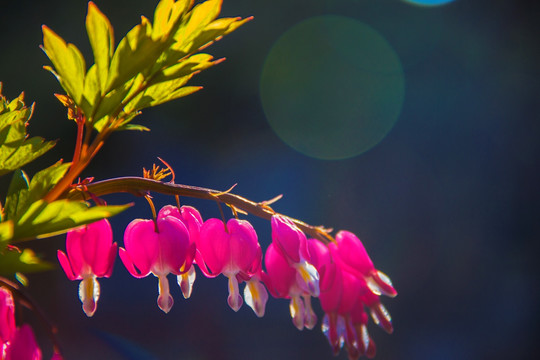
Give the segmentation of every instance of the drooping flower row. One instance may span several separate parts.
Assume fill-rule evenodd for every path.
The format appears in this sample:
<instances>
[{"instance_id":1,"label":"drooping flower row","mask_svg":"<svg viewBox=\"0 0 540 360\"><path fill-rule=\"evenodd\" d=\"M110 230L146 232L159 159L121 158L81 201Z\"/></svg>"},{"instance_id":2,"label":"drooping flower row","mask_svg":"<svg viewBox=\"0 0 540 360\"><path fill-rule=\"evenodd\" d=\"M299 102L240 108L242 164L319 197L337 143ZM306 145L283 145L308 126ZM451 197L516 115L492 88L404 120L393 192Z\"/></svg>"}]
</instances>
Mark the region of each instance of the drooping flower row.
<instances>
[{"instance_id":1,"label":"drooping flower row","mask_svg":"<svg viewBox=\"0 0 540 360\"><path fill-rule=\"evenodd\" d=\"M196 209L189 206L176 207L169 205L162 208L154 220L133 219L124 232L124 248L119 248L119 255L125 267L134 277L141 278L152 274L158 278L159 292L157 303L161 310L168 313L175 302L169 292L168 274L174 274L185 298L189 298L196 278L195 263L205 276L211 278L223 275L228 278L228 305L237 312L245 301L260 318L264 315L268 294L267 289L273 297L289 299L292 322L300 331L304 328L312 329L318 322L311 305L311 297L318 297L325 314L321 327L336 355L345 343L350 359L356 359L363 355L370 357L375 355L375 346L367 331L368 311L376 323L389 333L393 330L389 314L379 300L381 294L393 297L397 294L388 277L375 268L360 240L352 233L345 231L338 232L334 241L328 245L316 239L309 239L287 216L275 215L271 218L272 242L263 254L255 229L248 221L234 218L225 222L214 218L204 221ZM66 244L67 254L59 250L57 258L70 280L81 280L79 294L84 312L90 317L94 314L100 293L97 278L111 275L118 247L112 240L112 232L108 220L100 221L68 232ZM239 290L242 282L246 282L243 299Z\"/></svg>"}]
</instances>

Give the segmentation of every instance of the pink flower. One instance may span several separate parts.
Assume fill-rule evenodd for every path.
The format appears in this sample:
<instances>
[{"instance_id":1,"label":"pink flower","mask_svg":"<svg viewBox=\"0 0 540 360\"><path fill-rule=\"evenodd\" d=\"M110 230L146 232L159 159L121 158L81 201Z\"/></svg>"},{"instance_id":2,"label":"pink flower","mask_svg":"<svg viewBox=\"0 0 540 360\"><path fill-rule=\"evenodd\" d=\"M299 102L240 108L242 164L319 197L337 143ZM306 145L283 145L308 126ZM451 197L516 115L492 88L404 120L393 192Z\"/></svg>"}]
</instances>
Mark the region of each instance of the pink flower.
<instances>
[{"instance_id":1,"label":"pink flower","mask_svg":"<svg viewBox=\"0 0 540 360\"><path fill-rule=\"evenodd\" d=\"M372 358L376 351L375 345L367 331L368 318L364 308L369 307L374 322L390 334L393 330L390 316L379 300L380 293L374 293L367 281L368 277L363 274L372 274L375 270L362 245L358 246L359 240L352 233L340 232L336 238L336 242L326 246L318 240L310 239L308 245L313 263L321 274L321 293L319 297L322 307L326 314L323 320L322 329L336 355L339 353L341 347L345 344L350 359L356 359L363 355ZM356 266L349 266L342 258ZM358 242L357 244L351 244L351 242Z\"/></svg>"},{"instance_id":2,"label":"pink flower","mask_svg":"<svg viewBox=\"0 0 540 360\"><path fill-rule=\"evenodd\" d=\"M132 221L127 227L124 234L124 248L120 248L120 258L129 272L135 277L140 278L145 277L151 273L159 279L159 288L158 305L165 313L169 312L174 302L169 290L167 275L171 273L179 275L187 271L191 266L195 252L195 245L190 243L188 229L182 220L173 216L158 217L157 221L138 219Z\"/></svg>"},{"instance_id":3,"label":"pink flower","mask_svg":"<svg viewBox=\"0 0 540 360\"><path fill-rule=\"evenodd\" d=\"M308 244L314 266L317 268L321 275L321 292L319 298L321 306L325 313L323 320L322 329L330 344L336 356L339 352L341 347L345 343L351 359L358 358L360 354L356 345L356 335L354 330L350 321L350 314L354 307L363 288L365 288L365 282L351 274L343 270L332 258L329 248L318 240L310 239Z\"/></svg>"},{"instance_id":4,"label":"pink flower","mask_svg":"<svg viewBox=\"0 0 540 360\"><path fill-rule=\"evenodd\" d=\"M79 286L79 296L82 303L83 310L89 318L95 313L100 293L100 289L97 277L108 277L112 274L114 262L117 251L117 244L112 242L112 230L109 221L104 219L97 222L77 228L68 232L66 242L67 255L59 249L57 253L59 262L67 276L71 280L82 280Z\"/></svg>"},{"instance_id":5,"label":"pink flower","mask_svg":"<svg viewBox=\"0 0 540 360\"><path fill-rule=\"evenodd\" d=\"M190 245L195 246L199 237L200 229L203 223L203 221L199 211L192 207L188 206L182 206L179 210L177 206L169 205L165 206L159 211L158 218L169 216L172 216L182 220L187 227L189 233ZM184 298L190 298L196 277L195 266L190 265L189 269L185 272L177 276L177 281L182 291Z\"/></svg>"},{"instance_id":6,"label":"pink flower","mask_svg":"<svg viewBox=\"0 0 540 360\"><path fill-rule=\"evenodd\" d=\"M0 342L1 346L0 351L0 355L4 353L10 341L14 336L16 330L14 312L14 303L13 298L11 294L6 288L0 287Z\"/></svg>"},{"instance_id":7,"label":"pink flower","mask_svg":"<svg viewBox=\"0 0 540 360\"><path fill-rule=\"evenodd\" d=\"M30 325L24 324L16 329L14 314L15 308L13 298L10 291L0 286L0 358L3 360L41 360L42 356L39 346L37 345L33 331ZM55 348L55 352L51 360L62 360L61 356Z\"/></svg>"},{"instance_id":8,"label":"pink flower","mask_svg":"<svg viewBox=\"0 0 540 360\"><path fill-rule=\"evenodd\" d=\"M390 297L395 297L397 293L392 284L390 279L386 275L375 268L361 241L353 233L346 231L339 231L336 236L336 243L331 246L336 261L347 271L365 279L371 291L378 295L383 294Z\"/></svg>"},{"instance_id":9,"label":"pink flower","mask_svg":"<svg viewBox=\"0 0 540 360\"><path fill-rule=\"evenodd\" d=\"M310 263L310 255L308 249L306 235L288 218L281 215L274 215L271 220L272 234L272 243L274 246L274 250L278 252L288 263L296 269L297 284L312 296L318 297L319 291L319 275L315 269Z\"/></svg>"},{"instance_id":10,"label":"pink flower","mask_svg":"<svg viewBox=\"0 0 540 360\"><path fill-rule=\"evenodd\" d=\"M311 329L316 325L317 318L311 307L311 296L318 296L318 274L314 267L310 264L305 268L309 277L315 279L313 287L308 287L300 274L298 268L291 266L287 260L277 248L275 243L271 243L267 249L265 255L265 259L266 273L263 273L263 280L266 285L273 296L279 298L291 298L289 308L293 323L301 331L304 327ZM315 287L317 291L312 291Z\"/></svg>"},{"instance_id":11,"label":"pink flower","mask_svg":"<svg viewBox=\"0 0 540 360\"><path fill-rule=\"evenodd\" d=\"M262 253L255 230L247 220L230 219L226 225L219 219L208 219L202 226L197 246L197 263L204 274L208 277L214 277L222 274L229 279L229 289L228 304L234 311L238 311L243 303L239 290L238 282L251 280L253 276L259 274L261 269ZM257 315L264 314L265 290L255 278L252 282L248 284L250 297L248 303L253 308Z\"/></svg>"},{"instance_id":12,"label":"pink flower","mask_svg":"<svg viewBox=\"0 0 540 360\"><path fill-rule=\"evenodd\" d=\"M5 356L1 359L10 360L41 360L42 356L41 351L36 342L32 328L26 324L22 324L16 331L10 344L6 349Z\"/></svg>"},{"instance_id":13,"label":"pink flower","mask_svg":"<svg viewBox=\"0 0 540 360\"><path fill-rule=\"evenodd\" d=\"M276 247L276 250L282 254L282 256L286 258L289 263L299 263L310 258L307 246L307 240L305 234L287 217L280 215L275 215L271 217L272 240Z\"/></svg>"}]
</instances>

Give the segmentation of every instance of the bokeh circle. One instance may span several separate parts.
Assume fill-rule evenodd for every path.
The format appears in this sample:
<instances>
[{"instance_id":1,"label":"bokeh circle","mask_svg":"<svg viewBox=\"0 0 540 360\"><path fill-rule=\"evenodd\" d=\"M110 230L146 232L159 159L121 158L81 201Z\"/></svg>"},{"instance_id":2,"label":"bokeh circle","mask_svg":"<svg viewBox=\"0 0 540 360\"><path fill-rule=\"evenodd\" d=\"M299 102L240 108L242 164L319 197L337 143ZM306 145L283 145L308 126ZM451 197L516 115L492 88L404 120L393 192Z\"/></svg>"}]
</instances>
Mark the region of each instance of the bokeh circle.
<instances>
[{"instance_id":1,"label":"bokeh circle","mask_svg":"<svg viewBox=\"0 0 540 360\"><path fill-rule=\"evenodd\" d=\"M378 144L393 127L401 111L404 95L404 76L399 58L388 42L376 30L361 22L344 16L326 15L307 19L289 29L274 44L265 61L260 82L260 93L263 109L271 127L284 142L301 153L315 158L332 160L350 158L363 153Z\"/></svg>"}]
</instances>

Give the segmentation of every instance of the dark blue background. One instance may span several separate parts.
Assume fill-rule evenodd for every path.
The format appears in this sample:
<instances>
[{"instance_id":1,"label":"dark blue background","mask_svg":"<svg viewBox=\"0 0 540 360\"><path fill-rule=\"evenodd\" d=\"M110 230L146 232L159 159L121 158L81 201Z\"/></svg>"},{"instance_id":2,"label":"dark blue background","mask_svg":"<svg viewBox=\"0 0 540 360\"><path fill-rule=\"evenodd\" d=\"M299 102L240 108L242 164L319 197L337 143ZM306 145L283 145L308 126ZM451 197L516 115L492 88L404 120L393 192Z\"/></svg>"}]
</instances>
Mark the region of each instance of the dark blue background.
<instances>
[{"instance_id":1,"label":"dark blue background","mask_svg":"<svg viewBox=\"0 0 540 360\"><path fill-rule=\"evenodd\" d=\"M142 166L149 168L159 155L168 161L176 170L177 182L225 190L237 182L236 193L258 201L285 194L274 209L310 223L351 230L362 239L377 267L391 277L400 295L394 299L382 299L394 318L395 334L387 335L373 325L369 329L378 347L377 359L533 359L537 353L539 285L536 267L539 238L538 106L539 78L538 6L518 1L459 0L442 7L420 8L395 0L299 0L257 1L225 0L223 16L255 16L255 20L208 50L217 57L227 56L226 62L199 75L191 84L205 86L204 91L145 112L138 118L152 133L116 133L84 174L98 179L126 175L140 175ZM320 330L297 332L289 318L287 301L270 299L264 319L258 319L246 305L236 315L226 304L226 278L204 279L200 273L191 299L184 301L177 286L171 284L176 303L167 316L156 307L157 281L153 276L140 280L130 277L118 260L113 278L101 280L102 294L96 315L88 320L81 310L75 282L69 282L60 270L30 276L30 290L57 326L67 359L329 359L333 356ZM259 97L259 80L264 60L277 38L290 27L311 16L333 14L353 17L378 30L394 48L404 67L405 97L402 112L394 128L381 143L366 153L348 160L326 161L306 157L282 143L266 122ZM4 84L4 94L11 98L25 90L27 102L36 101L36 111L29 127L30 134L61 140L39 165L26 166L29 174L61 157L70 160L76 128L65 119L65 111L52 95L62 90L51 75L40 68L49 62L41 51L41 24L46 24L67 40L76 44L91 59L84 28L86 1L16 1L0 8L0 79ZM141 13L151 17L154 1L96 1L113 22L117 39L138 22ZM150 216L147 204L137 199L137 206L112 220L117 242L122 243L122 231L132 218ZM61 238L30 243L50 260L55 261L55 249L65 247ZM205 218L219 216L215 204L183 199L184 203L198 206ZM253 219L264 247L270 239L268 222ZM35 328L47 358L51 346L38 324ZM107 197L108 203L124 203L134 200L128 196ZM157 206L173 201L156 195Z\"/></svg>"}]
</instances>

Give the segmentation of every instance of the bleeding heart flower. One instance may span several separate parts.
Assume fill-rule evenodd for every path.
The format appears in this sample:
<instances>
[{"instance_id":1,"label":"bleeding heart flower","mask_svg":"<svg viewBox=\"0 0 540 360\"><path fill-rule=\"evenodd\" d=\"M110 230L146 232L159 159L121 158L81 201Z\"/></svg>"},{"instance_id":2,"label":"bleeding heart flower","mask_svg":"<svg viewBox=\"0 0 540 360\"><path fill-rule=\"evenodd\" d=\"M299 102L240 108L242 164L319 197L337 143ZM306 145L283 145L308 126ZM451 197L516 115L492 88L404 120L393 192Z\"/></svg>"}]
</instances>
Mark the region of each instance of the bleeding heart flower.
<instances>
[{"instance_id":1,"label":"bleeding heart flower","mask_svg":"<svg viewBox=\"0 0 540 360\"><path fill-rule=\"evenodd\" d=\"M184 273L191 267L195 253L195 244L190 243L188 229L182 220L173 216L158 217L157 221L138 219L132 221L127 227L124 234L124 248L120 248L120 258L129 272L135 277L140 278L145 277L151 273L159 279L159 288L158 305L165 313L169 312L174 302L169 290L167 275L171 273L177 275Z\"/></svg>"},{"instance_id":2,"label":"bleeding heart flower","mask_svg":"<svg viewBox=\"0 0 540 360\"><path fill-rule=\"evenodd\" d=\"M79 296L82 303L83 310L87 316L91 317L95 313L100 293L100 288L97 278L102 277L110 277L112 273L118 247L116 243L112 243L112 231L110 223L106 219L71 230L67 233L66 246L67 255L63 251L58 250L57 254L59 262L67 276L70 280L82 280L79 286Z\"/></svg>"}]
</instances>

